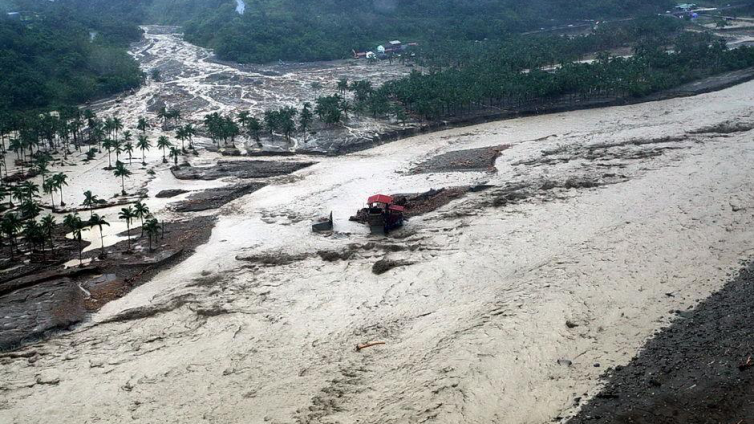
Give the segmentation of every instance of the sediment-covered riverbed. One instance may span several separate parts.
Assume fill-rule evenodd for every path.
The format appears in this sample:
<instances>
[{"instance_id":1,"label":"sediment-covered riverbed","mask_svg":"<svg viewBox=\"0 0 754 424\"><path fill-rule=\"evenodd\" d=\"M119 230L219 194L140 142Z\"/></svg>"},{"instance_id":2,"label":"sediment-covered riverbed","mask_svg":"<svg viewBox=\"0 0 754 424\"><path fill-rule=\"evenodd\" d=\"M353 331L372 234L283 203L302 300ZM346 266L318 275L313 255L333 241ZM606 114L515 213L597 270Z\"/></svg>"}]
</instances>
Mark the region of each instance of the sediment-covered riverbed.
<instances>
[{"instance_id":1,"label":"sediment-covered riverbed","mask_svg":"<svg viewBox=\"0 0 754 424\"><path fill-rule=\"evenodd\" d=\"M217 223L208 242L180 265L161 273L120 300L109 303L87 325L0 358L0 421L14 423L105 421L114 423L138 421L299 422L410 422L414 421L543 423L576 413L576 406L600 392L600 376L607 368L627 365L652 334L718 290L754 251L754 169L750 166L754 149L751 130L754 83L745 83L720 92L658 102L510 120L410 138L351 155L326 159L231 202L216 212ZM468 194L431 212L411 219L406 227L386 239L369 236L367 227L347 220L372 193L421 193L433 188L483 185L493 187ZM458 150L490 148L507 144L495 164L497 172L444 169L418 174L412 171L431 158ZM329 236L310 233L311 220L334 211L335 232ZM402 264L377 275L373 270L379 260ZM356 344L385 342L357 352ZM153 189L178 188L159 181Z\"/></svg>"}]
</instances>

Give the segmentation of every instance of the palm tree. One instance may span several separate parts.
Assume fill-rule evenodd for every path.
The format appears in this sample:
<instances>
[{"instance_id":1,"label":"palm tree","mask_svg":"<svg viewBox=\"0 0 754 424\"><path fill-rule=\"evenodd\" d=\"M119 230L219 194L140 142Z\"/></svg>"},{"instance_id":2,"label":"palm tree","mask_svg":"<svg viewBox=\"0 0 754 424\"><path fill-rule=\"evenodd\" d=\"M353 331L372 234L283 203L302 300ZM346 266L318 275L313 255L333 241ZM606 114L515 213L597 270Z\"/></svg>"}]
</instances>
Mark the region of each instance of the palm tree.
<instances>
[{"instance_id":1,"label":"palm tree","mask_svg":"<svg viewBox=\"0 0 754 424\"><path fill-rule=\"evenodd\" d=\"M109 170L112 169L111 155L111 151L114 146L114 144L113 140L109 139L105 139L102 143L102 147L106 149L108 154L108 166L109 167L105 168Z\"/></svg>"},{"instance_id":2,"label":"palm tree","mask_svg":"<svg viewBox=\"0 0 754 424\"><path fill-rule=\"evenodd\" d=\"M88 207L90 211L90 218L93 214L93 207L99 203L99 199L97 195L91 194L93 193L89 190L88 190L83 193L85 197L84 201L82 202L82 206Z\"/></svg>"},{"instance_id":3,"label":"palm tree","mask_svg":"<svg viewBox=\"0 0 754 424\"><path fill-rule=\"evenodd\" d=\"M113 141L112 146L116 154L116 162L120 161L119 160L119 156L123 151L123 142L117 139Z\"/></svg>"},{"instance_id":4,"label":"palm tree","mask_svg":"<svg viewBox=\"0 0 754 424\"><path fill-rule=\"evenodd\" d=\"M158 118L162 119L163 121L163 128L166 128L168 120L170 119L170 113L167 109L166 107L161 107L157 114Z\"/></svg>"},{"instance_id":5,"label":"palm tree","mask_svg":"<svg viewBox=\"0 0 754 424\"><path fill-rule=\"evenodd\" d=\"M147 137L148 136L142 135L138 137L138 139L136 147L141 150L142 154L142 165L146 167L145 155L145 151L149 150L151 146L150 142Z\"/></svg>"},{"instance_id":6,"label":"palm tree","mask_svg":"<svg viewBox=\"0 0 754 424\"><path fill-rule=\"evenodd\" d=\"M118 161L116 164L116 167L114 171L114 175L121 178L122 182L122 195L126 195L127 193L125 190L125 178L130 177L132 174L130 170L128 170L122 162Z\"/></svg>"},{"instance_id":7,"label":"palm tree","mask_svg":"<svg viewBox=\"0 0 754 424\"><path fill-rule=\"evenodd\" d=\"M23 233L30 251L33 252L36 246L41 245L44 251L44 244L45 238L40 226L38 222L34 218L26 221L23 227ZM43 262L45 259L43 255Z\"/></svg>"},{"instance_id":8,"label":"palm tree","mask_svg":"<svg viewBox=\"0 0 754 424\"><path fill-rule=\"evenodd\" d=\"M14 198L19 203L23 202L26 198L26 194L24 188L20 185L16 185L11 188L11 194L9 206L12 208L14 207L13 200Z\"/></svg>"},{"instance_id":9,"label":"palm tree","mask_svg":"<svg viewBox=\"0 0 754 424\"><path fill-rule=\"evenodd\" d=\"M104 248L104 241L103 226L110 226L110 224L101 216L97 214L93 214L90 219L88 223L89 227L97 226L99 230L100 234L101 242L101 251L100 258L105 258L106 254Z\"/></svg>"},{"instance_id":10,"label":"palm tree","mask_svg":"<svg viewBox=\"0 0 754 424\"><path fill-rule=\"evenodd\" d=\"M169 118L169 119L174 120L174 124L177 124L181 117L181 111L178 109L172 109L168 112Z\"/></svg>"},{"instance_id":11,"label":"palm tree","mask_svg":"<svg viewBox=\"0 0 754 424\"><path fill-rule=\"evenodd\" d=\"M237 119L240 124L241 124L242 128L246 129L248 123L250 119L250 112L246 111L241 111L243 112L240 112L238 117Z\"/></svg>"},{"instance_id":12,"label":"palm tree","mask_svg":"<svg viewBox=\"0 0 754 424\"><path fill-rule=\"evenodd\" d=\"M54 182L51 180L46 180L43 184L43 190L45 194L49 194L50 195L52 211L55 212L55 204L54 195L53 195L56 190Z\"/></svg>"},{"instance_id":13,"label":"palm tree","mask_svg":"<svg viewBox=\"0 0 754 424\"><path fill-rule=\"evenodd\" d=\"M14 257L14 247L16 243L16 239L18 232L21 227L21 221L17 215L11 213L3 216L2 221L0 221L0 228L2 228L2 232L5 233L10 241L10 254L12 260Z\"/></svg>"},{"instance_id":14,"label":"palm tree","mask_svg":"<svg viewBox=\"0 0 754 424\"><path fill-rule=\"evenodd\" d=\"M149 127L149 123L145 117L138 117L137 129L142 132L142 135L145 135L146 131Z\"/></svg>"},{"instance_id":15,"label":"palm tree","mask_svg":"<svg viewBox=\"0 0 754 424\"><path fill-rule=\"evenodd\" d=\"M184 148L184 143L187 138L183 127L181 127L177 129L176 134L176 138L180 140L181 142L181 151L185 153L186 151L185 146Z\"/></svg>"},{"instance_id":16,"label":"palm tree","mask_svg":"<svg viewBox=\"0 0 754 424\"><path fill-rule=\"evenodd\" d=\"M46 176L49 172L48 164L49 162L49 156L39 156L36 161L36 166L38 173L42 176L42 180L43 186L46 181Z\"/></svg>"},{"instance_id":17,"label":"palm tree","mask_svg":"<svg viewBox=\"0 0 754 424\"><path fill-rule=\"evenodd\" d=\"M148 207L140 200L134 205L134 210L136 217L140 219L141 223L141 237L144 233L144 218L149 216L150 211Z\"/></svg>"},{"instance_id":18,"label":"palm tree","mask_svg":"<svg viewBox=\"0 0 754 424\"><path fill-rule=\"evenodd\" d=\"M178 164L178 158L181 153L181 152L178 148L174 147L171 146L169 156L174 159L175 166L179 165Z\"/></svg>"},{"instance_id":19,"label":"palm tree","mask_svg":"<svg viewBox=\"0 0 754 424\"><path fill-rule=\"evenodd\" d=\"M248 123L248 132L257 142L261 141L259 137L262 130L262 125L260 121L255 117L251 117Z\"/></svg>"},{"instance_id":20,"label":"palm tree","mask_svg":"<svg viewBox=\"0 0 754 424\"><path fill-rule=\"evenodd\" d=\"M118 133L123 127L122 121L117 117L116 117L112 119L113 125L113 129L115 133L115 139L118 140Z\"/></svg>"},{"instance_id":21,"label":"palm tree","mask_svg":"<svg viewBox=\"0 0 754 424\"><path fill-rule=\"evenodd\" d=\"M102 127L105 132L110 136L108 137L112 137L114 129L114 121L110 118L106 118L104 122Z\"/></svg>"},{"instance_id":22,"label":"palm tree","mask_svg":"<svg viewBox=\"0 0 754 424\"><path fill-rule=\"evenodd\" d=\"M4 200L10 196L10 193L6 186L0 183L0 204L1 204L3 200ZM4 207L1 208L4 209Z\"/></svg>"},{"instance_id":23,"label":"palm tree","mask_svg":"<svg viewBox=\"0 0 754 424\"><path fill-rule=\"evenodd\" d=\"M157 143L157 147L163 150L163 163L167 163L168 162L166 156L166 149L167 149L172 146L172 144L166 136L160 136L158 139Z\"/></svg>"},{"instance_id":24,"label":"palm tree","mask_svg":"<svg viewBox=\"0 0 754 424\"><path fill-rule=\"evenodd\" d=\"M132 142L131 141L127 141L124 145L123 151L124 150L128 155L129 161L129 165L132 165L132 154L134 150L134 146Z\"/></svg>"},{"instance_id":25,"label":"palm tree","mask_svg":"<svg viewBox=\"0 0 754 424\"><path fill-rule=\"evenodd\" d=\"M82 256L83 246L82 233L85 229L84 223L78 215L77 213L66 215L64 219L64 225L67 226L72 233L74 237L78 242L78 249L79 253L80 267L83 267L83 261Z\"/></svg>"},{"instance_id":26,"label":"palm tree","mask_svg":"<svg viewBox=\"0 0 754 424\"><path fill-rule=\"evenodd\" d=\"M20 190L23 197L19 201L32 201L36 197L38 197L39 189L38 185L30 181L26 181L19 185Z\"/></svg>"},{"instance_id":27,"label":"palm tree","mask_svg":"<svg viewBox=\"0 0 754 424\"><path fill-rule=\"evenodd\" d=\"M153 237L156 241L156 237L159 233L160 229L158 221L153 218L147 220L144 225L144 231L147 233L149 241L149 247L150 253L153 249L152 243Z\"/></svg>"},{"instance_id":28,"label":"palm tree","mask_svg":"<svg viewBox=\"0 0 754 424\"><path fill-rule=\"evenodd\" d=\"M189 147L190 149L194 149L193 142L193 138L196 134L196 130L191 123L187 124L183 127L184 133L187 138L189 141Z\"/></svg>"},{"instance_id":29,"label":"palm tree","mask_svg":"<svg viewBox=\"0 0 754 424\"><path fill-rule=\"evenodd\" d=\"M119 214L119 219L125 220L127 227L127 232L128 248L127 252L131 252L130 233L130 228L131 222L136 216L135 212L131 206L126 208L122 208Z\"/></svg>"},{"instance_id":30,"label":"palm tree","mask_svg":"<svg viewBox=\"0 0 754 424\"><path fill-rule=\"evenodd\" d=\"M27 199L20 205L19 210L21 212L21 216L25 219L34 219L38 216L41 211L41 207L36 201Z\"/></svg>"},{"instance_id":31,"label":"palm tree","mask_svg":"<svg viewBox=\"0 0 754 424\"><path fill-rule=\"evenodd\" d=\"M66 205L63 199L63 192L62 187L68 185L66 180L68 178L66 174L62 173L58 173L51 177L51 181L52 180L55 187L60 193L60 204L62 208Z\"/></svg>"},{"instance_id":32,"label":"palm tree","mask_svg":"<svg viewBox=\"0 0 754 424\"><path fill-rule=\"evenodd\" d=\"M349 86L348 79L344 77L337 82L337 88L341 93L342 96L345 96L346 92L347 91Z\"/></svg>"},{"instance_id":33,"label":"palm tree","mask_svg":"<svg viewBox=\"0 0 754 424\"><path fill-rule=\"evenodd\" d=\"M54 254L53 235L53 230L55 229L56 223L55 218L51 215L45 215L40 221L40 226L43 232L46 236L48 238L51 252Z\"/></svg>"}]
</instances>

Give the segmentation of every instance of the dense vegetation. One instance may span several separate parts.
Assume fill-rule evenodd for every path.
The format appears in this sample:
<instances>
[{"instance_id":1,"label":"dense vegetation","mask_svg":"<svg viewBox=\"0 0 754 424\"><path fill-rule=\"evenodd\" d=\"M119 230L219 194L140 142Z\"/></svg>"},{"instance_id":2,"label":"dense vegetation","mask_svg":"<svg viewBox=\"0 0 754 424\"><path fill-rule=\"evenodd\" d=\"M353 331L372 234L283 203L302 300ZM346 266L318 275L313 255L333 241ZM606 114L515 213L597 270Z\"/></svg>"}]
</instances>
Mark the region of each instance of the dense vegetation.
<instances>
[{"instance_id":1,"label":"dense vegetation","mask_svg":"<svg viewBox=\"0 0 754 424\"><path fill-rule=\"evenodd\" d=\"M126 52L127 43L138 40L142 34L138 27L96 15L84 15L64 6L53 3L30 2L25 4L21 16L11 17L4 13L0 20L0 74L4 76L0 81L0 110L17 111L80 103L90 99L119 92L139 85L142 80L142 75L136 63Z\"/></svg>"},{"instance_id":2,"label":"dense vegetation","mask_svg":"<svg viewBox=\"0 0 754 424\"><path fill-rule=\"evenodd\" d=\"M754 66L754 48L727 49L723 40L715 39L708 34L685 33L673 41L673 53L668 53L666 41L661 39L646 40L635 47L634 57L612 57L602 53L594 63L561 62L556 69L549 71L531 67L531 62L511 62L505 54L495 55L457 67L426 73L415 72L406 78L388 83L370 95L379 99L376 104L384 104L390 99L396 100L409 111L430 120L488 106L507 108L559 100L566 96L573 101L605 97L642 96L721 72ZM546 64L539 59L539 65Z\"/></svg>"},{"instance_id":3,"label":"dense vegetation","mask_svg":"<svg viewBox=\"0 0 754 424\"><path fill-rule=\"evenodd\" d=\"M411 116L431 120L443 119L484 109L498 110L545 107L556 104L568 106L595 99L616 99L643 96L715 74L754 66L754 47L728 50L724 40L707 33L685 32L670 18L652 18L637 21L623 28L624 38L615 31L598 31L586 37L567 38L557 37L513 38L503 42L457 43L449 54L447 50L425 50L417 60L424 65L424 71L416 71L404 78L388 82L380 87L374 87L367 81L339 81L337 93L319 98L314 109L315 114L325 125L335 125L348 119L349 112L404 122ZM579 62L587 52L593 52L595 47L610 48L620 46L630 38L634 39L632 57L615 56L603 51L589 60ZM271 112L266 112L264 122L271 133L286 127L285 136L293 129L291 122L297 113L280 114L284 119L267 123Z\"/></svg>"},{"instance_id":4,"label":"dense vegetation","mask_svg":"<svg viewBox=\"0 0 754 424\"><path fill-rule=\"evenodd\" d=\"M524 2L516 0L441 0L321 0L262 0L248 1L245 14L241 15L235 12L235 1L229 0L220 7L209 9L185 26L186 39L196 44L213 47L221 58L243 62L266 62L280 60L312 61L347 57L352 49L373 49L378 44L394 39L440 45L448 41L498 39L512 33L551 25L575 20L630 16L663 10L671 5L671 1L629 0L581 0L576 8L571 0L533 0Z\"/></svg>"}]
</instances>

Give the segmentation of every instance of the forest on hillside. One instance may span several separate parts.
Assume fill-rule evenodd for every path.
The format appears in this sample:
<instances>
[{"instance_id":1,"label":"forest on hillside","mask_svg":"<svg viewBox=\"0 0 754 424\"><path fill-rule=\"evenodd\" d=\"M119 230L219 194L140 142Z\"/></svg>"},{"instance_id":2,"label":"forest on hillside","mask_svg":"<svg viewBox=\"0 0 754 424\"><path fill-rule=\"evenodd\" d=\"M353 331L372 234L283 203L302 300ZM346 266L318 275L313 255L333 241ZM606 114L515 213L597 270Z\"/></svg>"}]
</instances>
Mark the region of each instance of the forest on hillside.
<instances>
[{"instance_id":1,"label":"forest on hillside","mask_svg":"<svg viewBox=\"0 0 754 424\"><path fill-rule=\"evenodd\" d=\"M392 39L438 44L450 41L496 39L503 38L512 33L586 19L597 19L633 16L663 11L672 6L673 2L665 0L582 0L575 6L572 0L535 0L524 2L513 0L404 0L326 0L320 1L302 0L256 0L247 2L246 12L240 16L235 10L235 2L229 0L219 7L209 9L185 25L186 40L196 44L214 48L220 58L242 62L299 61L327 60L348 57L352 50L371 48Z\"/></svg>"},{"instance_id":2,"label":"forest on hillside","mask_svg":"<svg viewBox=\"0 0 754 424\"><path fill-rule=\"evenodd\" d=\"M140 40L141 31L137 26L98 14L83 14L72 8L49 2L18 2L11 6L5 2L6 11L13 6L19 6L20 14L12 17L4 13L0 20L0 74L4 76L0 81L0 111L19 111L76 104L136 87L141 83L143 76L136 62L127 54L126 49L129 43Z\"/></svg>"}]
</instances>

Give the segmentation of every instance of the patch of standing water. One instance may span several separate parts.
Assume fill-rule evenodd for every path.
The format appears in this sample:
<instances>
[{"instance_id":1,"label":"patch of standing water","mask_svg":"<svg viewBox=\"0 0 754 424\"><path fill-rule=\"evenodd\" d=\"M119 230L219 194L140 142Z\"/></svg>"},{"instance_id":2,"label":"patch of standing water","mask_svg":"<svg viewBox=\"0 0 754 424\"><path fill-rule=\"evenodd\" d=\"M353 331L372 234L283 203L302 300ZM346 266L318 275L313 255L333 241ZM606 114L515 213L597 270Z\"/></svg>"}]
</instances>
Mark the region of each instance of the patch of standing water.
<instances>
[{"instance_id":1,"label":"patch of standing water","mask_svg":"<svg viewBox=\"0 0 754 424\"><path fill-rule=\"evenodd\" d=\"M68 269L80 266L84 266L89 264L92 262L93 258L82 259L84 260L80 262L78 258L69 261L64 264L64 268Z\"/></svg>"}]
</instances>

